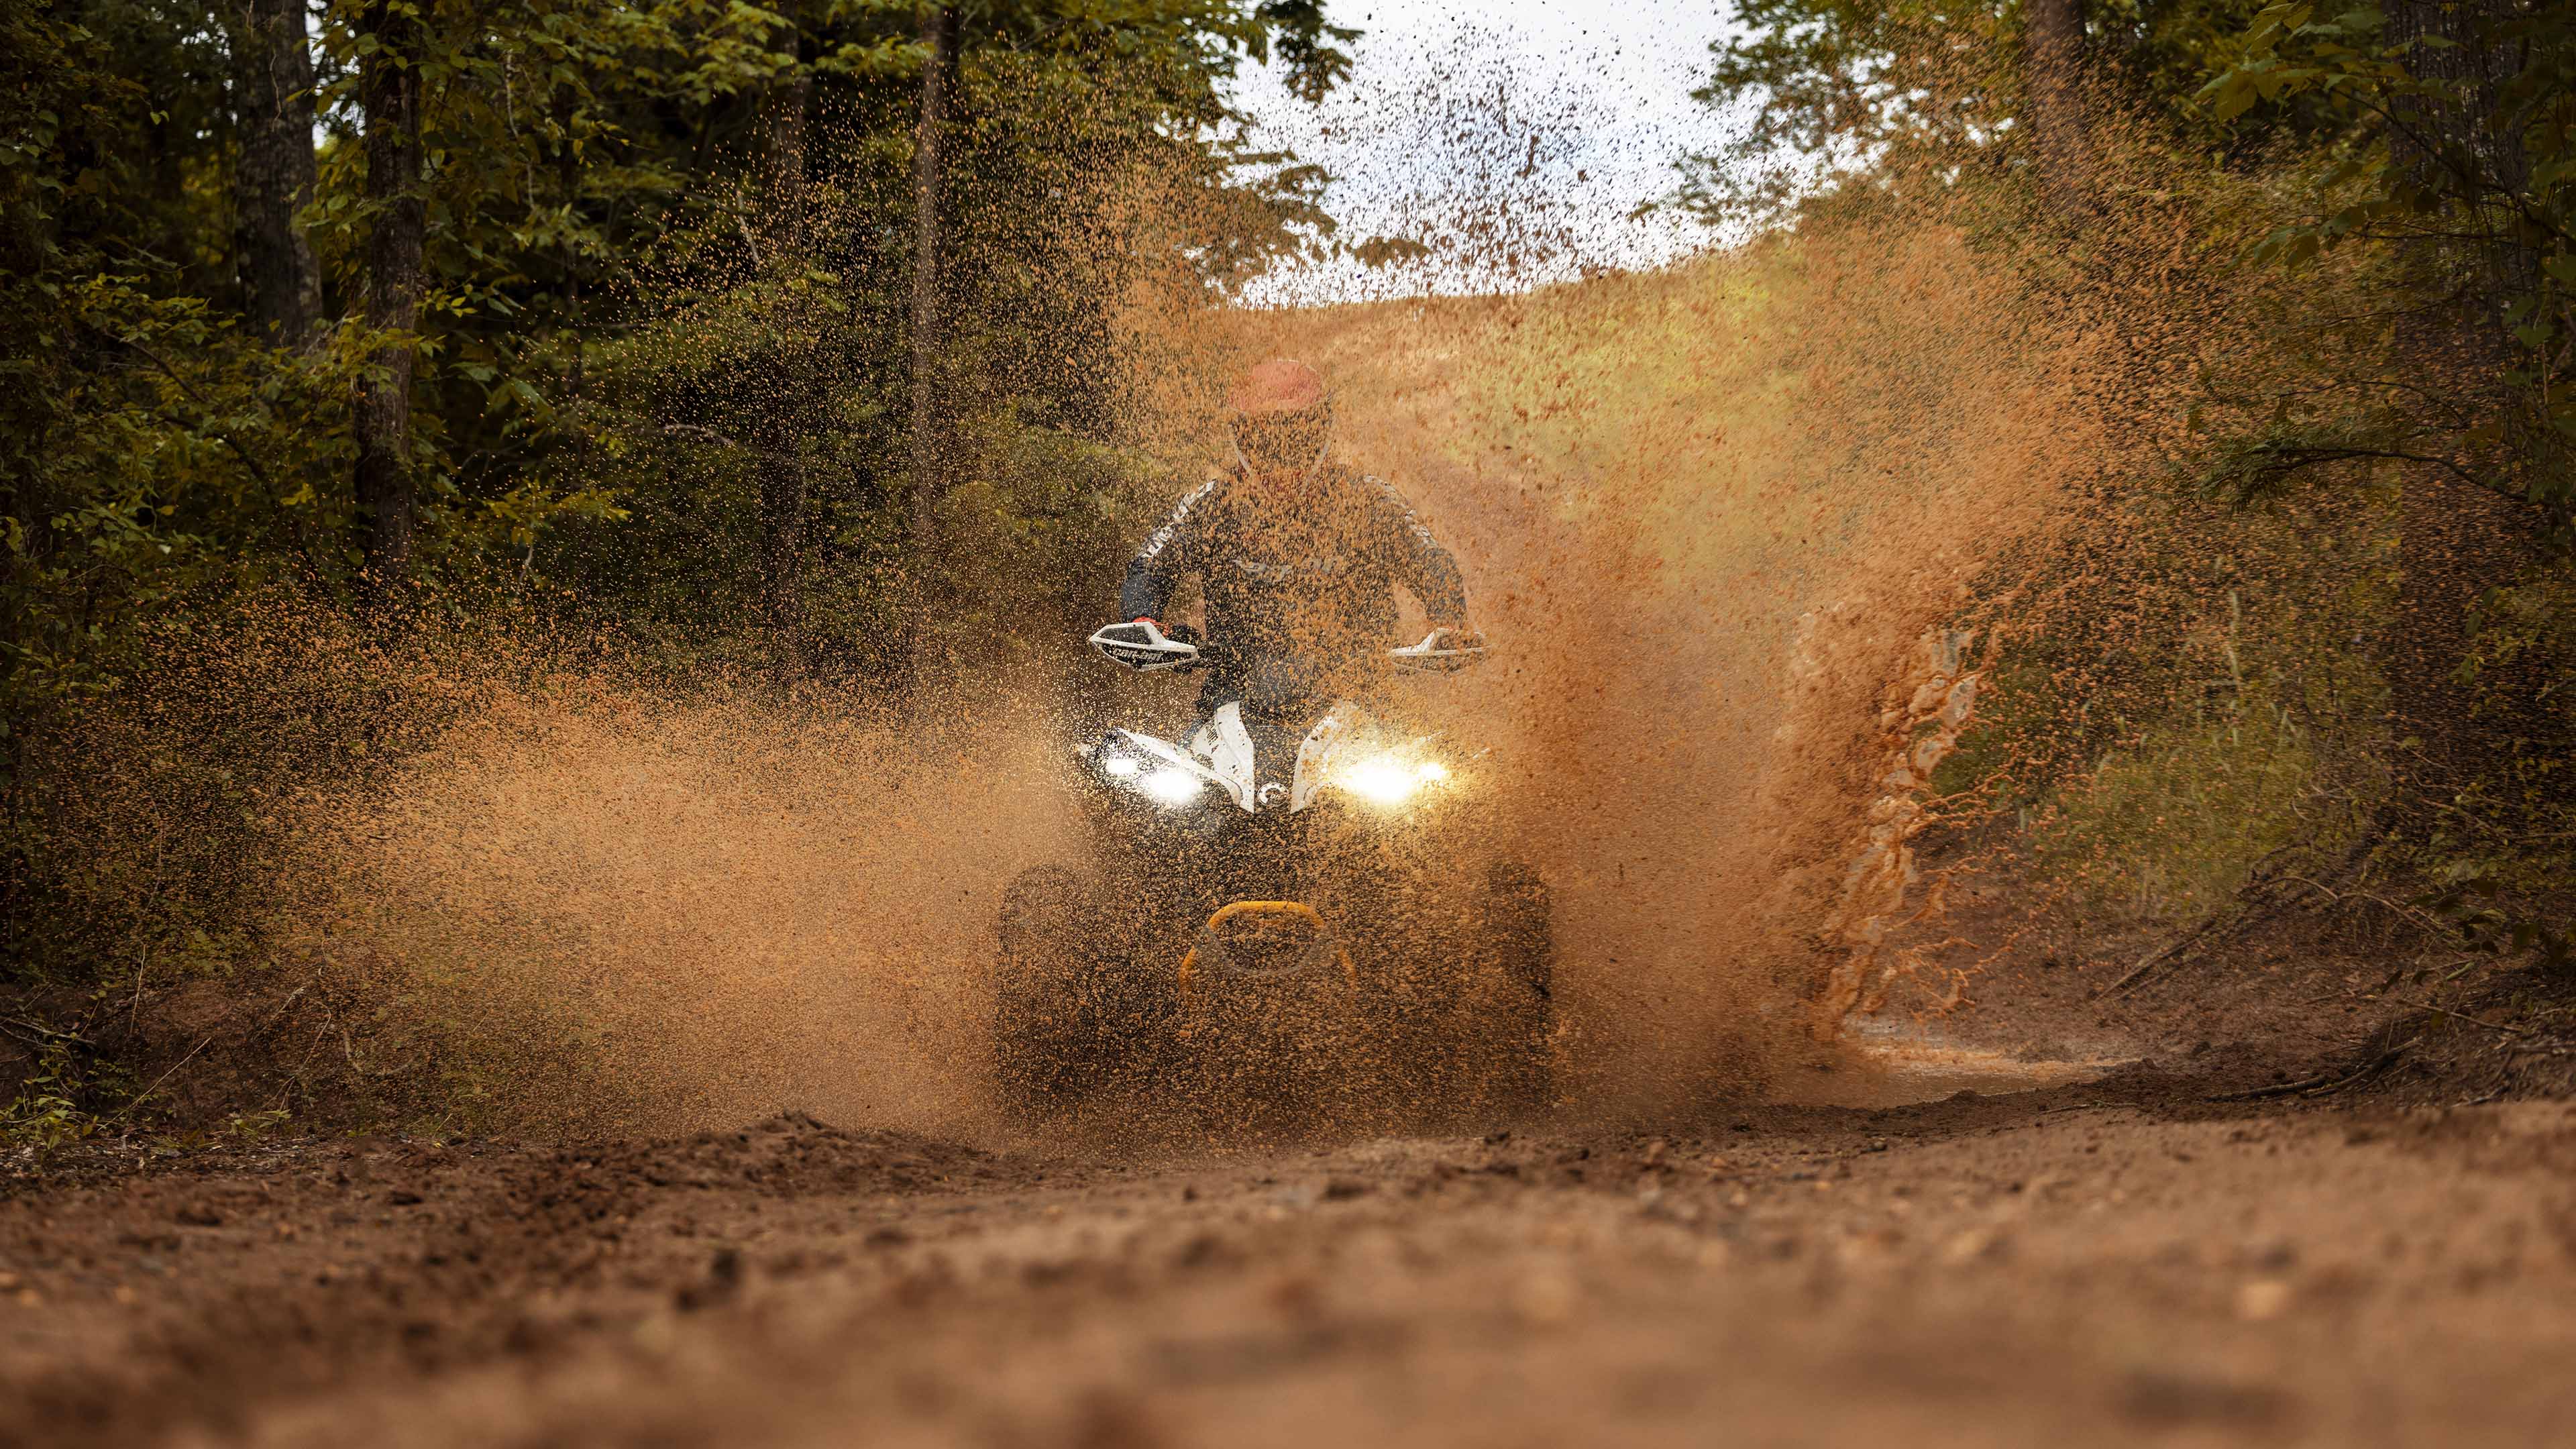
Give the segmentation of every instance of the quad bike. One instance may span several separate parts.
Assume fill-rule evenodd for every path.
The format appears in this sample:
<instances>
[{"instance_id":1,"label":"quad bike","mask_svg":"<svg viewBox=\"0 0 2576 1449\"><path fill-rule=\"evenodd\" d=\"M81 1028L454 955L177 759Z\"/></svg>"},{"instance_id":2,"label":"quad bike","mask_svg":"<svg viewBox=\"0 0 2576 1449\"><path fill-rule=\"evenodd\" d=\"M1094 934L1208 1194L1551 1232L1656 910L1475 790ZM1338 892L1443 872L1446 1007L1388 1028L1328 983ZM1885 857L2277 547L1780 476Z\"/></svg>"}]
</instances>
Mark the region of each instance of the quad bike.
<instances>
[{"instance_id":1,"label":"quad bike","mask_svg":"<svg viewBox=\"0 0 2576 1449\"><path fill-rule=\"evenodd\" d=\"M1551 1097L1551 942L1548 890L1530 869L1500 854L1482 755L1464 756L1436 735L1411 733L1351 696L1381 694L1403 674L1441 674L1474 664L1485 651L1472 636L1436 629L1418 645L1387 651L1378 679L1323 678L1289 660L1258 661L1235 675L1236 688L1180 744L1118 728L1074 750L1092 845L1088 866L1040 865L1014 879L1000 909L995 1074L1006 1104L1026 1121L1088 1111L1175 1110L1211 1123L1276 1130L1452 1127L1527 1113ZM1143 673L1199 668L1211 657L1187 630L1141 622L1103 627L1089 641L1106 660Z\"/></svg>"}]
</instances>

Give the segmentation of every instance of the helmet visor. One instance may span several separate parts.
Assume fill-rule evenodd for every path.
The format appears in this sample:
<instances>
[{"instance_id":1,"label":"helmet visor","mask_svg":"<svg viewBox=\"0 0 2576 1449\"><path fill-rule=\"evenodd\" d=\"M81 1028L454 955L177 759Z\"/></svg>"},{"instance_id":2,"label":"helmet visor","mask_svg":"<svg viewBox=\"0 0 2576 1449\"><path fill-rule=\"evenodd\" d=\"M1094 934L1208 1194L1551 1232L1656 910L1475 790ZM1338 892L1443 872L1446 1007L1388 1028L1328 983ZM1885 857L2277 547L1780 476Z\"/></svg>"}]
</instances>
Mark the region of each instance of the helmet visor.
<instances>
[{"instance_id":1,"label":"helmet visor","mask_svg":"<svg viewBox=\"0 0 2576 1449\"><path fill-rule=\"evenodd\" d=\"M1332 432L1330 414L1321 408L1295 412L1237 417L1231 427L1233 439L1248 464L1260 473L1301 472L1320 460Z\"/></svg>"}]
</instances>

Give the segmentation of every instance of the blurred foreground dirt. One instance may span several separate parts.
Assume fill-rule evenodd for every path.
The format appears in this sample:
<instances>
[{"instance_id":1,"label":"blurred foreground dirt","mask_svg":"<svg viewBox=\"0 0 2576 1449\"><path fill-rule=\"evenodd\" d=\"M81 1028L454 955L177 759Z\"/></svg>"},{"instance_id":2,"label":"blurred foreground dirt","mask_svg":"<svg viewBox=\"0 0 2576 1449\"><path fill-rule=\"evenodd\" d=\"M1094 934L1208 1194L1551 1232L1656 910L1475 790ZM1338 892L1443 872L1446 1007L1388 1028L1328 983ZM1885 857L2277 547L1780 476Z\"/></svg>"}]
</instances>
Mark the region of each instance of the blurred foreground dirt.
<instances>
[{"instance_id":1,"label":"blurred foreground dirt","mask_svg":"<svg viewBox=\"0 0 2576 1449\"><path fill-rule=\"evenodd\" d=\"M1172 1162L1042 1161L780 1117L732 1134L592 1148L306 1142L89 1170L0 1204L0 1440L13 1444L1414 1444L2547 1443L2576 1436L2576 1107L2554 1101L2443 1108L2208 1102L2209 1083L2134 1074L2097 1083L1888 1109L1750 1108L1667 1138L1624 1133L1395 1142Z\"/></svg>"}]
</instances>

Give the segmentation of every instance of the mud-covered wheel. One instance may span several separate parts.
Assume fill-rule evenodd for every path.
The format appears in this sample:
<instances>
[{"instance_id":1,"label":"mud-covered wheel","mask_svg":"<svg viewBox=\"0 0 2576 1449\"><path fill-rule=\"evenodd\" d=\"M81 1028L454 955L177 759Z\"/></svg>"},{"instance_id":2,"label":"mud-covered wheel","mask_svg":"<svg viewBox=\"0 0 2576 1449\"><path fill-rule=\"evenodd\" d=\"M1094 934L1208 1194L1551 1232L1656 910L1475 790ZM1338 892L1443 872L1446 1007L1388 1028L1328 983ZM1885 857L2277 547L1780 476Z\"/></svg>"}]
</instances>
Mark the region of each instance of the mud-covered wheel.
<instances>
[{"instance_id":1,"label":"mud-covered wheel","mask_svg":"<svg viewBox=\"0 0 2576 1449\"><path fill-rule=\"evenodd\" d=\"M1389 1130L1428 1131L1445 1127L1473 1090L1474 1067L1461 1059L1459 1016L1466 1008L1476 943L1443 920L1426 926L1415 893L1400 894L1384 879L1369 878L1344 887L1337 922L1358 964L1359 981L1352 1008L1352 1082L1387 1108ZM1458 918L1469 921L1481 915L1481 902Z\"/></svg>"},{"instance_id":2,"label":"mud-covered wheel","mask_svg":"<svg viewBox=\"0 0 2576 1449\"><path fill-rule=\"evenodd\" d=\"M998 939L993 1074L1005 1107L1020 1116L1043 1116L1083 1096L1095 1083L1100 1056L1080 989L1091 968L1091 890L1077 873L1061 865L1042 865L1023 872L1006 889L997 925Z\"/></svg>"},{"instance_id":3,"label":"mud-covered wheel","mask_svg":"<svg viewBox=\"0 0 2576 1449\"><path fill-rule=\"evenodd\" d=\"M1493 865L1486 880L1483 931L1494 970L1490 1008L1492 1095L1495 1105L1508 1114L1525 1114L1549 1106L1554 1096L1553 1045L1555 1021L1553 999L1554 940L1550 891L1534 871L1514 861Z\"/></svg>"}]
</instances>

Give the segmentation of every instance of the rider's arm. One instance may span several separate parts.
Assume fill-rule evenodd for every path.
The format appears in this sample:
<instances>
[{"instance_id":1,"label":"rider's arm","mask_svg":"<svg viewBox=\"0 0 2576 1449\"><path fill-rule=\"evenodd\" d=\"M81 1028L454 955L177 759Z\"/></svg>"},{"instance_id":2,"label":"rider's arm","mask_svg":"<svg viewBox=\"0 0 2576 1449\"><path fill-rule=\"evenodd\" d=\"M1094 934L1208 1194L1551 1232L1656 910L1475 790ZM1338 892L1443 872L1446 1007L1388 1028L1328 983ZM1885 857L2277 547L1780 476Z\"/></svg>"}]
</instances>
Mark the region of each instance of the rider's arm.
<instances>
[{"instance_id":1,"label":"rider's arm","mask_svg":"<svg viewBox=\"0 0 2576 1449\"><path fill-rule=\"evenodd\" d=\"M1182 498L1166 521L1145 541L1128 565L1121 590L1120 617L1127 620L1160 619L1181 576L1198 566L1201 549L1201 530L1192 514L1223 479L1211 479Z\"/></svg>"},{"instance_id":2,"label":"rider's arm","mask_svg":"<svg viewBox=\"0 0 2576 1449\"><path fill-rule=\"evenodd\" d=\"M1411 591L1423 606L1430 623L1437 627L1464 627L1467 621L1467 605L1462 576L1453 554L1435 539L1402 495L1379 479L1369 478L1377 526L1395 581Z\"/></svg>"}]
</instances>

